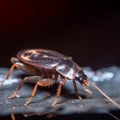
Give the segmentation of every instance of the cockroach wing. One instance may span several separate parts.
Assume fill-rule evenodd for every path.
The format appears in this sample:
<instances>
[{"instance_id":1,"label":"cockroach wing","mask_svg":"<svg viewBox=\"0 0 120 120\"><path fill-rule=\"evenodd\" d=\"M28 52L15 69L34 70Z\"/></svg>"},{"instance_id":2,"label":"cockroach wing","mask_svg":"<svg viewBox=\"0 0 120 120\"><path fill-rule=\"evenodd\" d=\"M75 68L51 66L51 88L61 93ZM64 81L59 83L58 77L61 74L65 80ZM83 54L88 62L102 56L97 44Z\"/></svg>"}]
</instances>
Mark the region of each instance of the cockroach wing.
<instances>
[{"instance_id":1,"label":"cockroach wing","mask_svg":"<svg viewBox=\"0 0 120 120\"><path fill-rule=\"evenodd\" d=\"M70 56L69 58L61 60L57 66L56 67L56 71L65 77L72 80L73 79L74 79L76 72L80 71L81 69L72 59Z\"/></svg>"},{"instance_id":2,"label":"cockroach wing","mask_svg":"<svg viewBox=\"0 0 120 120\"><path fill-rule=\"evenodd\" d=\"M61 59L66 57L68 56L63 56L65 55L61 54L58 52L52 50L38 49L30 49L28 50L23 50L18 53L17 56L21 61L25 63L33 66L36 67L40 68L40 67L48 69L54 69L54 67L58 64Z\"/></svg>"}]
</instances>

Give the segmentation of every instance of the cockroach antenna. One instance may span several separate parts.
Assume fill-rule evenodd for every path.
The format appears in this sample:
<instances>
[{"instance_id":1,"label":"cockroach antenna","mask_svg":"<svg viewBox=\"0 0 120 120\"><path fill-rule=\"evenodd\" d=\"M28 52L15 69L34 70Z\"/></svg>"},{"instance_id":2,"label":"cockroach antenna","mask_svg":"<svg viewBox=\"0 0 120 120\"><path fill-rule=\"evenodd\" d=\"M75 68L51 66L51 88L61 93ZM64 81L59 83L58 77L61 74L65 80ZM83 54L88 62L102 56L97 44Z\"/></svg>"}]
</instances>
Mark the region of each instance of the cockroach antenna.
<instances>
[{"instance_id":1,"label":"cockroach antenna","mask_svg":"<svg viewBox=\"0 0 120 120\"><path fill-rule=\"evenodd\" d=\"M120 120L119 118L118 118L114 115L110 113L106 113L115 119L118 120Z\"/></svg>"},{"instance_id":2,"label":"cockroach antenna","mask_svg":"<svg viewBox=\"0 0 120 120\"><path fill-rule=\"evenodd\" d=\"M89 84L98 90L105 98L119 109L120 109L120 105L115 101L112 99L106 94L94 83L89 81ZM116 117L116 116L111 113L108 112L106 113L115 119L118 120L120 120L120 119Z\"/></svg>"},{"instance_id":3,"label":"cockroach antenna","mask_svg":"<svg viewBox=\"0 0 120 120\"><path fill-rule=\"evenodd\" d=\"M120 105L112 99L106 94L96 85L94 84L96 83L90 82L89 83L89 84L98 90L105 98L113 104L119 109L120 109Z\"/></svg>"}]
</instances>

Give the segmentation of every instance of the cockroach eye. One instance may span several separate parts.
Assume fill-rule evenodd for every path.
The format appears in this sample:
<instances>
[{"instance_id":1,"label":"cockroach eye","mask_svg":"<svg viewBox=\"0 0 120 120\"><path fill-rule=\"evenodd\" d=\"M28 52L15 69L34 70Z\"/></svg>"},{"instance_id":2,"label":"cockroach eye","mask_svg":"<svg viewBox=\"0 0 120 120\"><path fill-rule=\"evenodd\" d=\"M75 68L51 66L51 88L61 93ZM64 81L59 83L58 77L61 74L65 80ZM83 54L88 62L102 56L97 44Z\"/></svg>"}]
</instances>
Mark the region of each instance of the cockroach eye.
<instances>
[{"instance_id":1,"label":"cockroach eye","mask_svg":"<svg viewBox=\"0 0 120 120\"><path fill-rule=\"evenodd\" d=\"M84 84L84 81L87 80L87 76L85 75L83 71L78 71L80 72L77 72L75 76L75 80L79 81L81 84Z\"/></svg>"}]
</instances>

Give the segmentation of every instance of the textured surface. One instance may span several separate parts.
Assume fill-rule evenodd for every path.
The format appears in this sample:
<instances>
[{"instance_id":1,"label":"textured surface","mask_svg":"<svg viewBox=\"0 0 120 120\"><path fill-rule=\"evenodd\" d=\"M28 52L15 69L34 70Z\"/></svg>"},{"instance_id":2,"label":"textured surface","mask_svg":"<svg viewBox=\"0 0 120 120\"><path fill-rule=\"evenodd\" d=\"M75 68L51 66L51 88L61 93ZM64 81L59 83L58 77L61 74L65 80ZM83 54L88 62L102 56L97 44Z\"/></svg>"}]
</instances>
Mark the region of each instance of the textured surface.
<instances>
[{"instance_id":1,"label":"textured surface","mask_svg":"<svg viewBox=\"0 0 120 120\"><path fill-rule=\"evenodd\" d=\"M30 95L32 90L33 90L34 84L28 84L30 83L25 84L19 92L19 97L15 98L11 100L8 99L8 96L10 96L16 88L20 81L20 80L26 76L25 74L18 70L14 70L14 71L11 77L5 82L4 86L0 87L0 116L7 115L12 114L10 113L15 113L19 114L24 113L25 116L33 115L37 113L42 114L47 114L54 113L60 115L80 114L93 113L104 113L112 111L117 109L114 105L107 101L100 93L96 91L96 89L92 87L88 87L89 89L93 91L93 95L89 95L82 91L81 87L79 83L77 84L79 91L80 95L84 98L81 101L77 99L74 93L72 82L69 79L63 88L62 91L59 101L55 107L51 107L51 103L52 103L55 97L58 84L57 82L53 87L49 88L45 88L41 87L38 89L36 94L32 101L28 106L29 107L24 107L24 104ZM120 68L116 67L103 68L103 69L96 71L91 70L91 68L87 67L84 68L84 69L90 80L95 82L103 91L113 99L120 104L120 87L119 89L120 81ZM7 68L0 68L0 81L4 79L6 74L7 74L8 70Z\"/></svg>"}]
</instances>

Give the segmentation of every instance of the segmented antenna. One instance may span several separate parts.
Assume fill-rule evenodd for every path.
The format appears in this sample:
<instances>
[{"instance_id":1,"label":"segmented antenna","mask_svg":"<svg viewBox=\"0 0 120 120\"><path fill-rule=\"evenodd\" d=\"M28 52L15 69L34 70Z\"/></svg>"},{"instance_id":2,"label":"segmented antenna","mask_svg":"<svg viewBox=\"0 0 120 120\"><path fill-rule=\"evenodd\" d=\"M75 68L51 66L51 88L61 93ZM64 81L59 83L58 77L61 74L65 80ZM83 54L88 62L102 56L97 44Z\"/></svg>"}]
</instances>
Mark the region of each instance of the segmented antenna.
<instances>
[{"instance_id":1,"label":"segmented antenna","mask_svg":"<svg viewBox=\"0 0 120 120\"><path fill-rule=\"evenodd\" d=\"M106 94L97 86L93 83L91 82L90 81L90 85L97 89L105 98L113 104L119 109L120 109L120 105L112 99Z\"/></svg>"}]
</instances>

